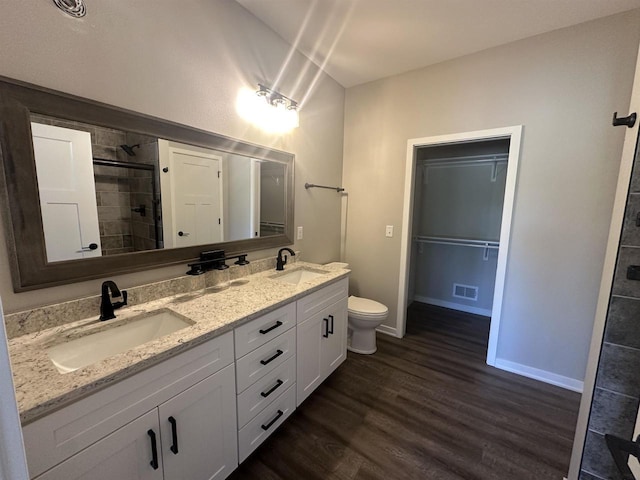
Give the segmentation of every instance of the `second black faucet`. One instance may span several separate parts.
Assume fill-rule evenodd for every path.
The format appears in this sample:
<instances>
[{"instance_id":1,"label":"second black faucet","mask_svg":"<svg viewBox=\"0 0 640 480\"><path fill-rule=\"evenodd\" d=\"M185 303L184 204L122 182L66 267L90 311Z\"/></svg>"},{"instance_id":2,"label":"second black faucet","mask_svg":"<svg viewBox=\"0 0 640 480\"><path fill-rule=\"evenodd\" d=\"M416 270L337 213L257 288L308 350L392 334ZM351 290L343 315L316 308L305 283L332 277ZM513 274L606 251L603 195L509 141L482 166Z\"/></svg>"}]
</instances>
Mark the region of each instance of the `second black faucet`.
<instances>
[{"instance_id":1,"label":"second black faucet","mask_svg":"<svg viewBox=\"0 0 640 480\"><path fill-rule=\"evenodd\" d=\"M286 254L283 258L283 251L285 251L289 252L291 256L295 256L295 252L291 249L286 247L279 250L278 253L276 261L276 270L280 271L284 270L284 264L285 266L287 262L287 258Z\"/></svg>"}]
</instances>

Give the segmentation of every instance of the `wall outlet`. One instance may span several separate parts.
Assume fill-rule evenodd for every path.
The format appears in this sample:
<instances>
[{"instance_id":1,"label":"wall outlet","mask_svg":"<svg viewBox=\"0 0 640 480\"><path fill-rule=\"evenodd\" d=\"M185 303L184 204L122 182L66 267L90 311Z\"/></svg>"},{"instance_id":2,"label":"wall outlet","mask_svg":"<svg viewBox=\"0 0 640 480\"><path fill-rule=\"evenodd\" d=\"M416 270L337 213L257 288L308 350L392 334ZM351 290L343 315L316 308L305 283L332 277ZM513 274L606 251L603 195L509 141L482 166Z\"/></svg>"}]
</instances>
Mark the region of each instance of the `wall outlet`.
<instances>
[{"instance_id":1,"label":"wall outlet","mask_svg":"<svg viewBox=\"0 0 640 480\"><path fill-rule=\"evenodd\" d=\"M385 233L386 237L393 237L393 225L388 225L387 224Z\"/></svg>"},{"instance_id":2,"label":"wall outlet","mask_svg":"<svg viewBox=\"0 0 640 480\"><path fill-rule=\"evenodd\" d=\"M297 229L297 240L302 240L303 238L303 228L302 226L298 226Z\"/></svg>"}]
</instances>

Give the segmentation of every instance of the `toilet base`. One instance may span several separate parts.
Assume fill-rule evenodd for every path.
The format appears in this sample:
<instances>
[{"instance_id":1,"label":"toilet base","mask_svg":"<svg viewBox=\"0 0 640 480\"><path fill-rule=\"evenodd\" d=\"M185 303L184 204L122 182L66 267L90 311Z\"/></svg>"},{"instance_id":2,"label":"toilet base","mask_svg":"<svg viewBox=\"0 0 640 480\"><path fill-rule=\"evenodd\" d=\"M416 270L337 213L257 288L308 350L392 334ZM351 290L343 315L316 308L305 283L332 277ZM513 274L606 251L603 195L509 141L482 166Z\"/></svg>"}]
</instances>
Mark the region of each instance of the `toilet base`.
<instances>
[{"instance_id":1,"label":"toilet base","mask_svg":"<svg viewBox=\"0 0 640 480\"><path fill-rule=\"evenodd\" d=\"M372 354L377 351L376 342L376 332L375 328L362 329L358 328L354 329L350 327L348 333L347 351L360 354Z\"/></svg>"},{"instance_id":2,"label":"toilet base","mask_svg":"<svg viewBox=\"0 0 640 480\"><path fill-rule=\"evenodd\" d=\"M347 350L354 353L361 354L372 354L376 352L378 348L374 348L373 350L363 350L355 349L349 346L347 346Z\"/></svg>"}]
</instances>

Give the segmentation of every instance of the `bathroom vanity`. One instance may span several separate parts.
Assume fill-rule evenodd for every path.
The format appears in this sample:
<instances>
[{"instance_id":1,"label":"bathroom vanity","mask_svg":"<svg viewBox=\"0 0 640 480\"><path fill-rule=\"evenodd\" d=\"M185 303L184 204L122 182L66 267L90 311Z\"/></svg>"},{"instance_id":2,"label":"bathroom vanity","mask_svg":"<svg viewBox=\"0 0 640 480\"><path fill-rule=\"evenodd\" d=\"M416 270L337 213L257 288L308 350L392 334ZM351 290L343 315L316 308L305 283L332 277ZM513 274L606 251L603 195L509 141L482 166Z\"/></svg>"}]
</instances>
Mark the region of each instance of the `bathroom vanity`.
<instances>
[{"instance_id":1,"label":"bathroom vanity","mask_svg":"<svg viewBox=\"0 0 640 480\"><path fill-rule=\"evenodd\" d=\"M118 310L118 321L134 321L144 313L166 309L194 323L172 333L70 373L59 373L46 352L54 345L96 328L95 319L82 320L12 339L10 345L28 463L31 479L200 479L225 478L265 440L346 357L348 270L328 268L299 262L282 272L266 271L228 282L222 286L194 290Z\"/></svg>"}]
</instances>

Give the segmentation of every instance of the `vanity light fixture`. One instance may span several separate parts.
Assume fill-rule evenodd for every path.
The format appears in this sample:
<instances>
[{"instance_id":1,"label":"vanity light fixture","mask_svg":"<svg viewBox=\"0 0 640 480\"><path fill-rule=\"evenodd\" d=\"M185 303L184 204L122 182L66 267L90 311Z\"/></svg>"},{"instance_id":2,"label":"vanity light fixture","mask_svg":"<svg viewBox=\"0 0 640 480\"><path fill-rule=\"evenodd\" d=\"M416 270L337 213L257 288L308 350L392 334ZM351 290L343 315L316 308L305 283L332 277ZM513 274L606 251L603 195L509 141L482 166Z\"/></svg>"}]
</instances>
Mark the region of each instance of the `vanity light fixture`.
<instances>
[{"instance_id":1,"label":"vanity light fixture","mask_svg":"<svg viewBox=\"0 0 640 480\"><path fill-rule=\"evenodd\" d=\"M237 109L242 117L264 130L271 133L286 133L299 126L298 106L298 102L286 96L281 93L271 89L262 84L258 84L258 91L252 92L247 89L243 89L238 96Z\"/></svg>"},{"instance_id":2,"label":"vanity light fixture","mask_svg":"<svg viewBox=\"0 0 640 480\"><path fill-rule=\"evenodd\" d=\"M297 110L297 102L287 97L281 93L271 89L262 84L258 84L259 89L257 90L256 94L260 97L264 98L267 103L275 107L284 107L288 110Z\"/></svg>"}]
</instances>

